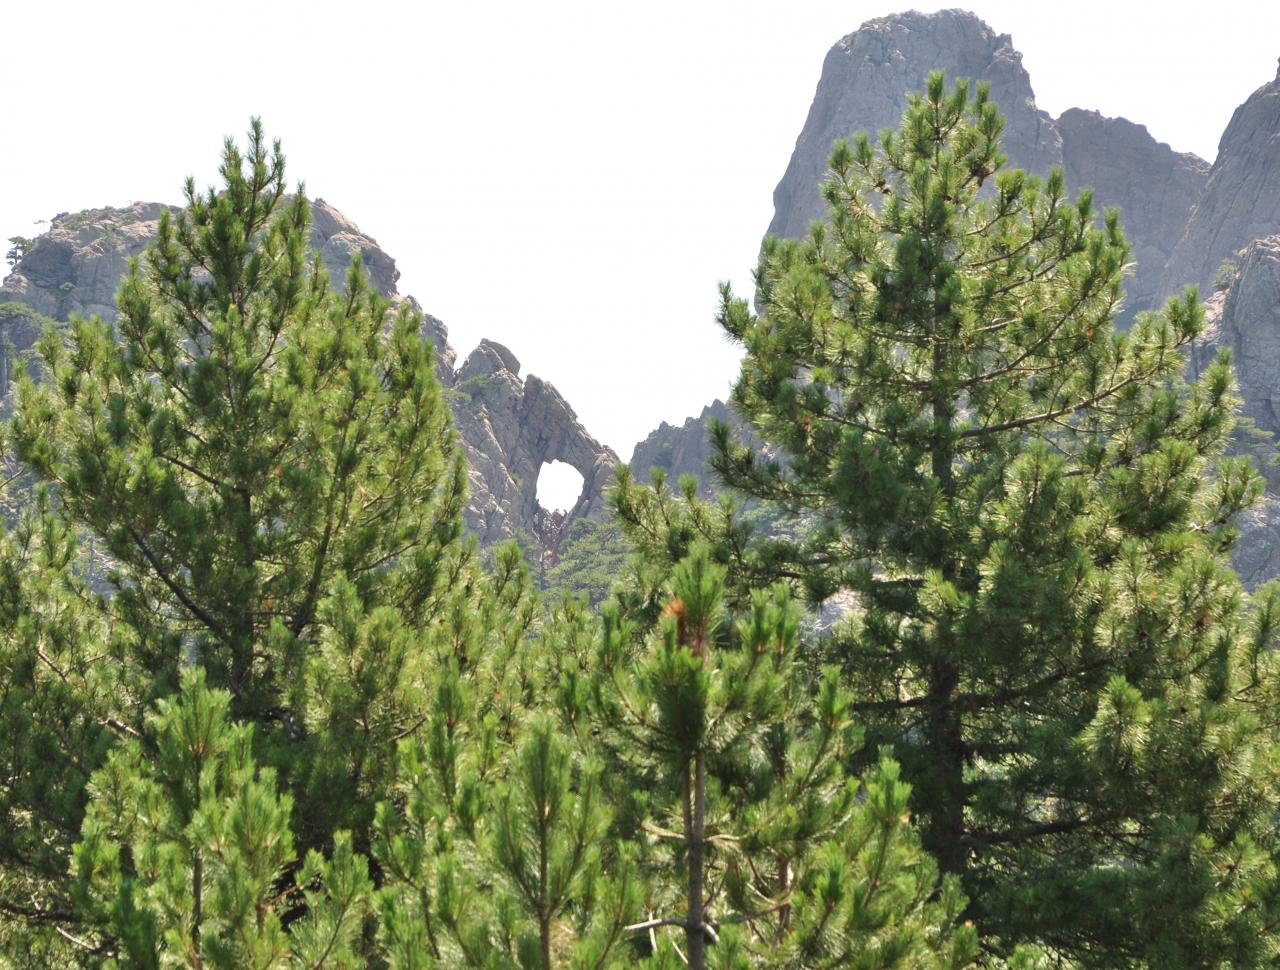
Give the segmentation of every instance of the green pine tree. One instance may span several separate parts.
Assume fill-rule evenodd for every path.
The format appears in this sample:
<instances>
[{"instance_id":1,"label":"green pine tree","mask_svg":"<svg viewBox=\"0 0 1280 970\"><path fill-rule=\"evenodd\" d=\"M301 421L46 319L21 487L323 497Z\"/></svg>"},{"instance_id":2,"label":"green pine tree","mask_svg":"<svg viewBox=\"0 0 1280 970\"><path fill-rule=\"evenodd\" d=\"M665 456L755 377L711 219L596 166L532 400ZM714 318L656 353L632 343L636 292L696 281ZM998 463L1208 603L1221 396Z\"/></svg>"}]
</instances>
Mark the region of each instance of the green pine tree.
<instances>
[{"instance_id":1,"label":"green pine tree","mask_svg":"<svg viewBox=\"0 0 1280 970\"><path fill-rule=\"evenodd\" d=\"M626 928L647 935L654 966L671 966L674 953L691 968L718 967L968 967L977 943L972 927L957 925L964 903L954 878L941 883L907 821L908 786L900 782L897 766L886 758L859 780L846 774L844 764L860 740L849 697L832 669L814 686L796 662L798 617L784 586L753 594L749 610L735 618L724 611L724 572L700 547L676 566L659 628L645 638L614 609L608 609L592 662L563 672L559 700L567 723L592 725L574 736L598 738L612 767L613 797L621 817L642 830L641 863L647 881L646 915Z\"/></svg>"},{"instance_id":2,"label":"green pine tree","mask_svg":"<svg viewBox=\"0 0 1280 970\"><path fill-rule=\"evenodd\" d=\"M312 851L298 867L290 828L291 798L276 791L274 771L256 767L252 754L253 725L234 725L229 716L230 694L206 688L203 670L185 670L177 696L160 700L141 741L133 739L116 748L91 780L92 799L74 855L82 914L99 922L105 937L95 949L111 966L269 968L297 965L338 968L364 966L358 946L372 889L364 860L352 853L349 834L336 833L331 861ZM286 933L284 920L291 907L306 908Z\"/></svg>"},{"instance_id":3,"label":"green pine tree","mask_svg":"<svg viewBox=\"0 0 1280 970\"><path fill-rule=\"evenodd\" d=\"M41 381L21 380L14 419L4 430L26 472L45 482L50 497L0 542L0 573L15 580L0 591L0 659L9 684L0 715L8 785L0 791L6 838L0 840L0 944L29 952L34 941L52 941L60 960L89 924L103 947L121 947L126 927L94 918L72 898L70 849L82 827L88 782L114 744L142 738L152 704L178 690L184 667L201 666L214 687L229 692L232 723L251 726L254 761L271 769L293 806L287 817L299 859L285 865L294 874L310 851L367 854L374 838L374 808L394 789L399 745L427 731L440 680L451 664L468 673L502 744L515 745L528 663L518 649L537 613L528 575L515 548L499 549L486 566L460 536L466 474L416 311L406 305L393 313L354 264L341 289L334 289L305 243L309 217L304 195L286 195L283 157L254 121L244 153L227 140L220 188L200 196L188 182L186 210L161 222L158 240L121 284L116 324L80 320L47 334L40 348ZM156 771L153 748L142 745L138 772ZM304 893L288 920L291 931L309 905ZM350 847L336 845L341 831L350 831Z\"/></svg>"},{"instance_id":4,"label":"green pine tree","mask_svg":"<svg viewBox=\"0 0 1280 970\"><path fill-rule=\"evenodd\" d=\"M518 967L527 970L551 970L558 967L602 968L615 966L627 940L623 927L640 907L639 887L627 849L608 845L605 835L609 817L596 764L575 762L573 750L548 715L534 716L517 748L500 750L491 730L468 731L462 713L474 701L455 673L442 682L439 713L426 740L404 746L401 797L381 805L375 856L388 881L380 897L382 945L392 967Z\"/></svg>"},{"instance_id":5,"label":"green pine tree","mask_svg":"<svg viewBox=\"0 0 1280 970\"><path fill-rule=\"evenodd\" d=\"M544 571L541 582L544 601L556 603L565 595L585 597L592 606L600 605L611 594L613 585L624 577L633 551L619 527L613 523L581 517L572 522L559 546L555 562Z\"/></svg>"},{"instance_id":6,"label":"green pine tree","mask_svg":"<svg viewBox=\"0 0 1280 970\"><path fill-rule=\"evenodd\" d=\"M18 458L55 489L62 513L97 539L112 559L110 617L133 634L132 661L148 673L152 697L173 691L181 664L199 661L212 683L231 692L235 719L259 724L258 748L297 799L296 829L303 847L322 846L337 828L350 828L365 846L373 808L394 769L396 738L420 720L429 682L414 641L443 620L474 567L459 541L466 474L416 311L406 305L393 314L355 263L338 291L306 246L309 212L302 190L287 196L283 157L254 121L243 153L228 139L221 164L222 186L201 195L188 180L185 211L161 219L157 239L143 262L132 264L118 294L119 317L112 328L96 320L73 322L69 334L49 333L40 348L46 380L19 384L13 437Z\"/></svg>"},{"instance_id":7,"label":"green pine tree","mask_svg":"<svg viewBox=\"0 0 1280 970\"><path fill-rule=\"evenodd\" d=\"M89 777L119 735L128 736L142 723L143 708L135 699L127 663L121 662L128 645L128 636L114 630L96 608L84 578L80 553L71 530L52 509L46 492L37 488L8 532L0 526L0 701L0 907L0 963L57 967L73 961L70 941L58 933L79 933L84 920L74 904L68 873L71 846L78 839Z\"/></svg>"},{"instance_id":8,"label":"green pine tree","mask_svg":"<svg viewBox=\"0 0 1280 970\"><path fill-rule=\"evenodd\" d=\"M1027 942L1055 966L1172 968L1268 966L1278 958L1275 722L1270 713L1276 594L1265 591L1252 606L1225 562L1236 533L1231 521L1260 493L1257 475L1244 460L1221 460L1237 404L1225 355L1187 387L1182 350L1202 332L1202 314L1194 292L1136 320L1128 334L1114 330L1129 252L1113 211L1097 226L1089 192L1069 200L1060 170L1043 180L1001 169L1001 120L984 87L948 89L938 73L912 101L899 130L835 145L825 190L831 216L803 241L766 240L757 276L759 316L726 289L720 323L747 351L732 400L775 453L738 445L727 428L717 428L715 468L728 486L775 509L790 535L745 548L724 542L718 554L744 576L784 577L816 602L841 589L855 593L859 606L813 660L837 663L867 733L859 763L871 765L884 745L901 761L927 848L947 873L961 877L972 917L997 957ZM635 531L664 534L633 485L618 506Z\"/></svg>"},{"instance_id":9,"label":"green pine tree","mask_svg":"<svg viewBox=\"0 0 1280 970\"><path fill-rule=\"evenodd\" d=\"M796 658L797 615L783 588L759 595L736 625L719 608L723 574L702 555L678 566L666 593L669 614L649 637L610 607L601 622L579 602L568 600L550 618L540 640L523 643L530 668L513 676L511 660L498 650L465 666L445 657L429 727L402 745L400 778L394 796L380 805L374 855L386 881L379 897L381 948L392 966L558 968L673 967L683 958L694 967L964 967L976 949L975 931L958 920L964 904L955 879L942 884L908 822L908 789L888 759L858 781L842 767L859 735L834 670L814 692ZM514 690L525 696L514 709L491 700Z\"/></svg>"}]
</instances>

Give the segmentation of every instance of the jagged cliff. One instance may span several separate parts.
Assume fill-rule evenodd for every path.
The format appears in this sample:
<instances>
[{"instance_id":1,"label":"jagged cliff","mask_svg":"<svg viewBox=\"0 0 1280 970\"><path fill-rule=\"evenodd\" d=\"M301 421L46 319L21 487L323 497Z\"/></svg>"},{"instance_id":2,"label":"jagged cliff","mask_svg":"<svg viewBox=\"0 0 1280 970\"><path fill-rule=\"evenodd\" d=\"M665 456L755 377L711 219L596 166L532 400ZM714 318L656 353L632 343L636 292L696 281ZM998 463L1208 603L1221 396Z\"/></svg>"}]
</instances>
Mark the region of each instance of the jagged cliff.
<instances>
[{"instance_id":1,"label":"jagged cliff","mask_svg":"<svg viewBox=\"0 0 1280 970\"><path fill-rule=\"evenodd\" d=\"M699 416L686 419L680 426L674 426L664 422L642 441L636 444L629 462L630 468L644 480L650 469L659 468L665 472L673 487L684 475L691 475L698 479L703 493L713 490L714 486L707 464L712 452L708 432L711 421L718 420L740 427L741 422L726 403L719 399L704 407Z\"/></svg>"},{"instance_id":2,"label":"jagged cliff","mask_svg":"<svg viewBox=\"0 0 1280 970\"><path fill-rule=\"evenodd\" d=\"M1206 184L1210 168L1207 162L1192 154L1175 153L1168 145L1154 141L1145 127L1122 118L1108 118L1096 112L1073 108L1063 113L1054 123L1062 136L1062 164L1067 185L1074 192L1085 186L1094 188L1096 202L1102 207L1116 207L1132 249L1136 269L1126 285L1127 310L1158 309L1170 295L1181 292L1184 282L1162 283L1174 245Z\"/></svg>"},{"instance_id":3,"label":"jagged cliff","mask_svg":"<svg viewBox=\"0 0 1280 970\"><path fill-rule=\"evenodd\" d=\"M484 339L459 368L446 396L450 399L460 436L467 448L470 468L471 495L467 522L483 542L512 537L517 524L532 530L538 517L537 475L544 463L558 460L572 466L583 476L583 488L565 523L580 515L601 515L604 510L602 494L611 477L618 457L588 434L554 386L533 375L521 381L519 361L506 347Z\"/></svg>"},{"instance_id":4,"label":"jagged cliff","mask_svg":"<svg viewBox=\"0 0 1280 970\"><path fill-rule=\"evenodd\" d=\"M456 355L442 321L423 313L422 336L436 348L437 369L470 465L471 491L466 524L482 543L499 541L533 529L538 516L537 479L543 463L559 459L575 467L584 477L584 488L568 518L602 512L602 491L618 458L588 434L554 386L532 375L521 380L517 358L498 344L485 341L455 370ZM66 322L72 315L115 317L114 294L130 259L140 256L154 235L165 205L139 202L126 208L107 208L57 215L43 235L35 239L0 287L0 406L15 368L20 366L47 322ZM311 241L333 281L340 286L354 257L358 254L373 285L394 304L417 302L395 289L399 274L393 258L338 210L322 200L313 201Z\"/></svg>"},{"instance_id":5,"label":"jagged cliff","mask_svg":"<svg viewBox=\"0 0 1280 970\"><path fill-rule=\"evenodd\" d=\"M827 172L827 161L833 141L864 130L874 136L884 129L897 126L907 105L907 93L922 89L928 73L936 67L951 77L986 81L1006 120L1004 148L1014 163L1040 172L1061 161L1061 138L1050 117L1035 106L1030 80L1008 36L997 34L977 17L957 10L930 15L913 12L868 21L858 30L840 39L827 53L814 99L785 173L774 192L775 214L768 233L793 238L805 235L811 220L826 217L826 206L818 189Z\"/></svg>"},{"instance_id":6,"label":"jagged cliff","mask_svg":"<svg viewBox=\"0 0 1280 970\"><path fill-rule=\"evenodd\" d=\"M1011 165L1043 176L1053 166L1062 166L1070 189L1093 186L1099 207L1117 207L1134 249L1136 271L1127 290L1131 309L1148 309L1164 301L1159 285L1171 252L1209 176L1209 163L1156 141L1142 125L1073 108L1056 120L1036 107L1031 81L1009 35L997 34L977 16L957 9L930 14L910 12L873 20L836 43L828 53L810 110L785 173L774 192L775 213L768 232L790 238L805 235L810 221L827 215L819 188L833 141L863 130L875 134L899 123L910 92L922 89L930 70L941 69L950 77L986 82L1006 121L1002 145Z\"/></svg>"},{"instance_id":7,"label":"jagged cliff","mask_svg":"<svg viewBox=\"0 0 1280 970\"><path fill-rule=\"evenodd\" d=\"M1242 524L1242 538L1233 563L1247 584L1252 585L1280 574L1280 466L1272 462L1280 435L1280 234L1250 242L1237 254L1238 268L1225 287L1206 300L1206 329L1191 355L1191 370L1197 374L1223 346L1230 350L1244 406L1244 414L1259 432L1241 435L1240 450L1251 453L1267 481L1267 493Z\"/></svg>"},{"instance_id":8,"label":"jagged cliff","mask_svg":"<svg viewBox=\"0 0 1280 970\"><path fill-rule=\"evenodd\" d=\"M1165 269L1164 288L1175 289L1185 283L1197 283L1206 291L1223 261L1231 259L1238 249L1280 230L1280 70L1275 78L1257 89L1234 113L1220 140L1218 154L1193 214L1180 232L1177 246Z\"/></svg>"},{"instance_id":9,"label":"jagged cliff","mask_svg":"<svg viewBox=\"0 0 1280 970\"><path fill-rule=\"evenodd\" d=\"M1207 288L1224 259L1237 258L1240 271L1209 302L1211 329L1194 358L1222 345L1233 349L1247 413L1262 431L1280 435L1280 83L1280 75L1260 88L1237 110L1222 138L1214 166L1158 142L1139 124L1073 108L1055 119L1036 107L1030 78L1012 41L967 12L951 10L928 15L912 12L873 20L837 42L827 55L808 117L777 189L770 233L797 237L825 212L819 190L832 140L863 130L875 132L898 123L909 91L921 88L930 69L989 83L993 97L1008 120L1003 144L1011 164L1039 173L1060 164L1072 189L1093 185L1099 205L1118 207L1137 265L1127 288L1129 311L1157 307L1189 281ZM515 354L486 340L459 365L443 322L424 314L423 336L437 348L438 367L472 471L468 526L485 542L506 538L543 523L535 494L542 463L561 459L582 473L585 484L570 517L602 512L602 492L617 458L589 434L554 387L532 375L522 379ZM0 388L48 320L64 321L74 314L114 315L114 291L129 259L143 251L165 206L141 202L129 207L60 215L26 253L0 289ZM318 199L313 206L313 243L336 282L358 252L377 289L394 302L413 299L398 293L396 262L336 209ZM719 400L679 426L663 425L635 447L630 463L641 478L654 466L710 484L706 468L708 419L735 420L729 408ZM1280 471L1266 467L1273 493L1249 521L1238 564L1251 583L1280 571Z\"/></svg>"}]
</instances>

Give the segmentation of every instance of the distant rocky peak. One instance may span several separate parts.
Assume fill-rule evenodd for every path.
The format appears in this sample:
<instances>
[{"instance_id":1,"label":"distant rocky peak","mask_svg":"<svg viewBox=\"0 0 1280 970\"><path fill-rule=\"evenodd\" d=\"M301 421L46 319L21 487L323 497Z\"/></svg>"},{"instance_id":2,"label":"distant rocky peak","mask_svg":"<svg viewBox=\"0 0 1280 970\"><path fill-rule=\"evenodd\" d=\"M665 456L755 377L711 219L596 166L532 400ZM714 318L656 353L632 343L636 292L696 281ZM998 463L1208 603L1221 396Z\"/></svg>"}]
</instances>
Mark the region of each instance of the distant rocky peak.
<instances>
[{"instance_id":1,"label":"distant rocky peak","mask_svg":"<svg viewBox=\"0 0 1280 970\"><path fill-rule=\"evenodd\" d=\"M698 480L703 494L712 492L715 486L709 468L712 446L709 433L712 420L730 424L741 434L745 430L735 412L723 401L718 399L703 408L700 416L687 418L680 426L673 426L664 421L642 441L636 444L629 462L630 471L637 481L647 484L654 469L661 469L674 489L682 477L690 475Z\"/></svg>"},{"instance_id":2,"label":"distant rocky peak","mask_svg":"<svg viewBox=\"0 0 1280 970\"><path fill-rule=\"evenodd\" d=\"M863 131L874 134L899 124L911 91L922 90L931 70L940 69L952 80L989 81L992 97L1006 116L1005 151L1020 165L1041 173L1061 161L1061 141L1050 117L1036 108L1030 79L1009 35L998 34L974 14L960 10L946 10L931 14L909 12L867 21L860 29L840 39L827 53L814 99L789 164L774 194L775 214L769 233L794 238L806 234L810 221L827 215L820 191L833 141Z\"/></svg>"},{"instance_id":3,"label":"distant rocky peak","mask_svg":"<svg viewBox=\"0 0 1280 970\"><path fill-rule=\"evenodd\" d=\"M1208 164L1192 155L1179 154L1154 139L1142 125L1073 108L1057 120L1037 108L1030 79L1009 34L999 34L977 16L963 10L946 10L928 15L912 11L872 20L837 42L827 54L810 110L787 168L774 193L775 213L768 232L793 239L805 235L812 220L827 216L820 189L833 141L863 131L874 134L899 124L911 91L923 90L930 71L941 68L951 80L987 81L994 101L1007 121L1001 145L1011 165L1042 176L1053 166L1063 166L1070 190L1093 186L1098 208L1117 207L1134 251L1136 270L1127 287L1129 310L1146 309L1164 302L1160 281L1172 251L1208 178Z\"/></svg>"},{"instance_id":4,"label":"distant rocky peak","mask_svg":"<svg viewBox=\"0 0 1280 970\"><path fill-rule=\"evenodd\" d=\"M1221 264L1252 240L1267 237L1280 229L1280 71L1275 78L1259 87L1236 109L1219 142L1218 152L1199 203L1181 235L1164 275L1163 289L1172 294L1188 283L1197 284L1206 294Z\"/></svg>"},{"instance_id":5,"label":"distant rocky peak","mask_svg":"<svg viewBox=\"0 0 1280 970\"><path fill-rule=\"evenodd\" d=\"M312 232L312 245L321 252L324 264L332 281L339 286L343 285L348 268L356 255L360 256L364 270L375 287L387 297L395 293L400 274L394 259L383 250L372 237L360 231L358 227L342 213L322 199L316 199L311 202Z\"/></svg>"},{"instance_id":6,"label":"distant rocky peak","mask_svg":"<svg viewBox=\"0 0 1280 970\"><path fill-rule=\"evenodd\" d=\"M508 348L494 341L482 340L457 370L449 394L460 435L467 444L470 462L471 492L468 519L477 535L485 542L512 538L522 525L536 537L550 536L557 541L563 526L579 515L601 516L604 512L603 489L611 481L618 458L583 428L572 409L553 385L533 375L520 379L520 362ZM546 512L538 502L538 479L545 465L559 461L571 466L583 477L582 489L568 516L548 532Z\"/></svg>"},{"instance_id":7,"label":"distant rocky peak","mask_svg":"<svg viewBox=\"0 0 1280 970\"><path fill-rule=\"evenodd\" d=\"M510 350L500 343L483 338L474 350L468 356L458 371L457 380L463 380L480 376L487 376L506 371L517 378L521 368L520 362Z\"/></svg>"}]
</instances>

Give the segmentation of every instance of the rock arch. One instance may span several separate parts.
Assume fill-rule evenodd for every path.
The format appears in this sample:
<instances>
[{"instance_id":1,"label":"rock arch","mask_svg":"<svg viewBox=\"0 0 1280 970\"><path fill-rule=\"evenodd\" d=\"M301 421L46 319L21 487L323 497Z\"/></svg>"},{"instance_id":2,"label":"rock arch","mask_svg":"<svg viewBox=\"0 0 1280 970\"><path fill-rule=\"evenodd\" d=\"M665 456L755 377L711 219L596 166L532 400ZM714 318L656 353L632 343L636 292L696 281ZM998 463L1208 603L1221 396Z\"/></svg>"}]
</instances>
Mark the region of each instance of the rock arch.
<instances>
[{"instance_id":1,"label":"rock arch","mask_svg":"<svg viewBox=\"0 0 1280 970\"><path fill-rule=\"evenodd\" d=\"M495 342L483 339L456 372L452 388L459 430L471 458L472 498L468 515L469 522L483 542L514 536L521 528L533 529L538 510L537 479L544 462L560 461L576 469L584 478L581 492L566 518L566 523L582 515L598 515L604 512L603 491L619 458L587 432L554 386L532 374L522 381L519 361L509 349Z\"/></svg>"}]
</instances>

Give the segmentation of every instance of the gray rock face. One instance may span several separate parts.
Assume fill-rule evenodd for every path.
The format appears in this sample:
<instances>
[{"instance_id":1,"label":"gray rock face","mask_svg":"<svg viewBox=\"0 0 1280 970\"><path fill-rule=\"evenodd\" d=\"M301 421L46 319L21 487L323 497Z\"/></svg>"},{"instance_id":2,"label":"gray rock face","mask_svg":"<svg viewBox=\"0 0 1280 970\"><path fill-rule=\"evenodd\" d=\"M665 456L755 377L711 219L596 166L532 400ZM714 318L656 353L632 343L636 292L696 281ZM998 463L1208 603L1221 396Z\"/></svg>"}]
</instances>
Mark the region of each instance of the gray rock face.
<instances>
[{"instance_id":1,"label":"gray rock face","mask_svg":"<svg viewBox=\"0 0 1280 970\"><path fill-rule=\"evenodd\" d=\"M664 422L634 447L629 465L631 471L639 483L648 483L651 468L661 468L666 474L673 489L683 475L691 475L698 479L703 494L711 492L714 486L708 464L711 453L709 429L711 420L720 420L740 428L741 422L724 401L717 399L703 409L699 416L686 419L679 427Z\"/></svg>"},{"instance_id":2,"label":"gray rock face","mask_svg":"<svg viewBox=\"0 0 1280 970\"><path fill-rule=\"evenodd\" d=\"M1193 370L1199 371L1220 346L1230 349L1246 416L1271 435L1280 433L1280 238L1279 234L1253 241L1241 251L1238 271L1228 288L1205 301L1206 331L1192 357ZM1275 485L1280 485L1280 468L1271 472L1278 477Z\"/></svg>"},{"instance_id":3,"label":"gray rock face","mask_svg":"<svg viewBox=\"0 0 1280 970\"><path fill-rule=\"evenodd\" d=\"M558 460L573 466L583 477L583 487L568 519L581 515L600 516L604 513L603 489L611 479L618 457L584 431L573 412L554 386L533 375L521 381L519 361L506 347L484 339L457 371L450 396L459 432L467 447L472 481L468 522L483 543L511 538L521 524L531 528L538 512L537 478L544 463Z\"/></svg>"},{"instance_id":4,"label":"gray rock face","mask_svg":"<svg viewBox=\"0 0 1280 970\"><path fill-rule=\"evenodd\" d=\"M1150 136L1145 127L1073 108L1056 120L1036 107L1030 79L1009 36L998 34L973 14L955 9L932 14L906 13L867 22L859 30L841 39L828 53L811 108L786 171L774 194L775 214L768 231L774 235L796 238L806 235L810 221L827 216L819 186L825 175L832 142L860 131L875 133L899 123L910 91L922 90L930 70L942 68L949 77L989 82L992 97L1007 121L1002 146L1010 165L1043 176L1053 166L1062 166L1071 192L1092 185L1098 208L1117 207L1134 251L1136 271L1127 288L1129 309L1149 309L1164 303L1160 284L1171 250L1208 179L1209 164L1193 155L1179 154Z\"/></svg>"},{"instance_id":5,"label":"gray rock face","mask_svg":"<svg viewBox=\"0 0 1280 970\"><path fill-rule=\"evenodd\" d=\"M131 258L141 255L147 243L155 236L160 216L169 207L154 203L137 203L125 208L106 208L56 216L0 287L0 302L21 302L42 315L63 321L74 315L87 316L97 314L108 320L115 318L114 294Z\"/></svg>"},{"instance_id":6,"label":"gray rock face","mask_svg":"<svg viewBox=\"0 0 1280 970\"><path fill-rule=\"evenodd\" d=\"M1072 108L1055 121L1062 137L1064 175L1073 192L1084 186L1093 187L1099 208L1117 207L1121 223L1132 246L1137 269L1126 285L1127 306L1132 309L1156 309L1182 287L1164 291L1160 283L1176 242L1208 180L1210 166L1196 155L1176 153L1167 144L1155 142L1145 127L1121 118L1107 118L1096 112Z\"/></svg>"},{"instance_id":7,"label":"gray rock face","mask_svg":"<svg viewBox=\"0 0 1280 970\"><path fill-rule=\"evenodd\" d=\"M1254 454L1256 463L1267 479L1268 489L1261 502L1243 518L1241 539L1232 561L1245 583L1251 586L1280 574L1280 466L1269 463L1280 435L1280 234L1253 241L1240 252L1239 270L1225 291L1216 293L1205 302L1206 330L1191 353L1192 374L1196 375L1213 359L1219 348L1230 349L1246 416L1267 436L1258 441L1244 435L1240 449Z\"/></svg>"},{"instance_id":8,"label":"gray rock face","mask_svg":"<svg viewBox=\"0 0 1280 970\"><path fill-rule=\"evenodd\" d=\"M485 340L455 372L456 355L442 321L423 313L422 336L436 349L436 366L470 466L471 494L466 523L483 544L509 538L533 528L539 510L536 498L537 478L544 462L561 460L575 467L584 477L583 491L569 517L603 513L602 489L610 480L617 457L588 434L554 386L534 376L521 380L519 361L503 346ZM9 379L48 321L65 321L74 315L116 318L114 295L130 259L141 256L154 235L166 205L140 202L127 208L90 210L56 217L0 286L0 409L4 406ZM397 308L404 303L421 312L417 301L396 291L399 274L394 260L342 213L322 200L312 202L311 240L334 285L342 289L350 262L358 255L373 285Z\"/></svg>"},{"instance_id":9,"label":"gray rock face","mask_svg":"<svg viewBox=\"0 0 1280 970\"><path fill-rule=\"evenodd\" d=\"M311 204L312 226L310 245L320 252L323 262L332 282L342 288L350 265L357 255L361 258L363 268L373 285L385 296L391 297L396 294L396 284L400 275L394 260L379 247L375 240L363 233L344 215L322 199L316 199Z\"/></svg>"},{"instance_id":10,"label":"gray rock face","mask_svg":"<svg viewBox=\"0 0 1280 970\"><path fill-rule=\"evenodd\" d=\"M140 257L155 236L162 213L174 208L160 203L136 203L128 207L98 209L57 215L0 287L0 302L23 302L41 314L59 320L96 314L109 321L115 317L115 292L131 258ZM320 199L312 203L311 246L318 250L334 284L342 288L351 259L359 253L372 283L385 296L394 297L399 273L392 258L378 247L376 241L361 232L341 213Z\"/></svg>"},{"instance_id":11,"label":"gray rock face","mask_svg":"<svg viewBox=\"0 0 1280 970\"><path fill-rule=\"evenodd\" d=\"M28 366L31 350L44 332L46 325L57 322L38 313L21 303L0 303L0 416L8 415L8 388Z\"/></svg>"},{"instance_id":12,"label":"gray rock face","mask_svg":"<svg viewBox=\"0 0 1280 970\"><path fill-rule=\"evenodd\" d=\"M1184 284L1195 283L1206 293L1222 262L1231 258L1237 249L1280 230L1280 71L1275 79L1260 87L1235 112L1219 142L1219 150L1204 191L1170 259L1164 278L1164 289L1177 293Z\"/></svg>"},{"instance_id":13,"label":"gray rock face","mask_svg":"<svg viewBox=\"0 0 1280 970\"><path fill-rule=\"evenodd\" d=\"M1036 108L1030 79L1008 35L998 35L975 15L955 9L931 14L911 12L869 21L836 43L827 54L813 102L786 171L774 192L775 215L768 232L773 235L794 238L806 235L810 221L827 215L820 191L833 141L865 130L873 135L900 122L909 92L922 90L930 70L942 69L949 78L990 82L992 97L1006 117L1004 149L1013 164L1039 173L1062 161L1061 137L1050 116Z\"/></svg>"}]
</instances>

